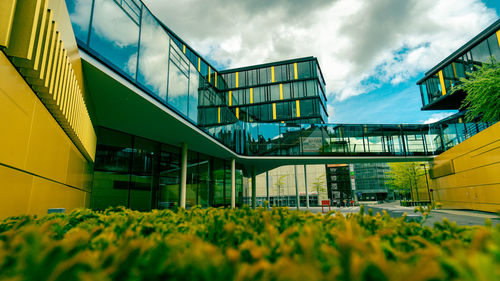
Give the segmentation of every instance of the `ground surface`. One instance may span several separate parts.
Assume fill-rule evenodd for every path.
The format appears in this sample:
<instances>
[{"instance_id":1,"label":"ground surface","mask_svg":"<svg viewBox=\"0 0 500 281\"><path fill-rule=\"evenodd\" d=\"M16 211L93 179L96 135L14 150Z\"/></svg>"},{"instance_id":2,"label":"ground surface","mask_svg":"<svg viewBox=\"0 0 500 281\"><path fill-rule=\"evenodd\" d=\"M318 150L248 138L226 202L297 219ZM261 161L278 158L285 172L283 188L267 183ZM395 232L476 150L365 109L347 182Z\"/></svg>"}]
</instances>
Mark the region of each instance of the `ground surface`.
<instances>
[{"instance_id":1,"label":"ground surface","mask_svg":"<svg viewBox=\"0 0 500 281\"><path fill-rule=\"evenodd\" d=\"M500 218L497 214L491 213L468 210L455 210L441 209L439 210L433 210L424 225L433 226L435 222L440 222L445 218L460 225L484 225L487 218L491 221L494 226L500 223ZM382 204L367 205L366 208L371 208L375 210L383 209L388 210L392 210L398 212L405 212L410 215L417 216L414 211L415 207L400 207L398 201L395 202ZM355 207L343 207L339 208L335 207L330 208L333 210L339 211L344 214L351 213L358 213L360 208L357 206ZM301 210L308 210L314 213L318 213L322 212L322 207L309 207L309 209L301 206ZM323 211L327 212L329 208L325 207Z\"/></svg>"}]
</instances>

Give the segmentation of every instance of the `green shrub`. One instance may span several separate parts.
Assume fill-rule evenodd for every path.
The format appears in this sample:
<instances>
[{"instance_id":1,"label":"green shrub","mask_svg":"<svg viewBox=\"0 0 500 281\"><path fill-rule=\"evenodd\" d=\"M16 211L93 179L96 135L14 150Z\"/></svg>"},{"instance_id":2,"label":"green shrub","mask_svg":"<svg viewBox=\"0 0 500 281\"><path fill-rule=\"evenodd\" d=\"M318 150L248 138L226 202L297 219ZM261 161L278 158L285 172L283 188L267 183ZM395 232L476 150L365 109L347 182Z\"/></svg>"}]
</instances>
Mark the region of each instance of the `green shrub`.
<instances>
[{"instance_id":1,"label":"green shrub","mask_svg":"<svg viewBox=\"0 0 500 281\"><path fill-rule=\"evenodd\" d=\"M100 213L84 209L65 214L53 214L37 218L26 216L11 218L0 221L0 280L257 280L491 280L500 280L500 228L491 226L463 227L445 220L432 228L390 217L386 214L373 216L360 214L343 215L339 213L324 215L290 210L282 208L252 210L246 207L240 209L218 209L166 210L143 213L115 207Z\"/></svg>"}]
</instances>

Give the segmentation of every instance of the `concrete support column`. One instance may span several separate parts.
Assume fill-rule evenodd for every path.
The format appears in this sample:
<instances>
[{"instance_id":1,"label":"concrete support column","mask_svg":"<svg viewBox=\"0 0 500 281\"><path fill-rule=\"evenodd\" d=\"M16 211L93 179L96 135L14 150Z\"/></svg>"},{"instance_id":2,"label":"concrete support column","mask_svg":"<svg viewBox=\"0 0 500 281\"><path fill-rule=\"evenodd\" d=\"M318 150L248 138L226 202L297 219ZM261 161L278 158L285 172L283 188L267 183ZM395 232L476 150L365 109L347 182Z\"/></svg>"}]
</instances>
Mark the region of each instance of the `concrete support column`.
<instances>
[{"instance_id":1,"label":"concrete support column","mask_svg":"<svg viewBox=\"0 0 500 281\"><path fill-rule=\"evenodd\" d=\"M305 184L306 200L306 206L307 208L311 207L309 205L309 196L307 182L307 172L306 165L304 165L304 176Z\"/></svg>"},{"instance_id":2,"label":"concrete support column","mask_svg":"<svg viewBox=\"0 0 500 281\"><path fill-rule=\"evenodd\" d=\"M231 208L235 209L236 197L236 181L235 164L236 162L234 158L232 159L231 160Z\"/></svg>"},{"instance_id":3,"label":"concrete support column","mask_svg":"<svg viewBox=\"0 0 500 281\"><path fill-rule=\"evenodd\" d=\"M298 211L300 208L300 197L298 188L297 173L297 168L295 164L294 167L295 182L296 196L296 206Z\"/></svg>"},{"instance_id":4,"label":"concrete support column","mask_svg":"<svg viewBox=\"0 0 500 281\"><path fill-rule=\"evenodd\" d=\"M256 168L254 165L252 168L252 202L252 208L255 209L256 209Z\"/></svg>"},{"instance_id":5,"label":"concrete support column","mask_svg":"<svg viewBox=\"0 0 500 281\"><path fill-rule=\"evenodd\" d=\"M186 208L186 191L187 171L187 165L188 147L187 143L183 143L182 145L181 160L181 174L180 183L181 187L180 194L180 207L182 208Z\"/></svg>"}]
</instances>

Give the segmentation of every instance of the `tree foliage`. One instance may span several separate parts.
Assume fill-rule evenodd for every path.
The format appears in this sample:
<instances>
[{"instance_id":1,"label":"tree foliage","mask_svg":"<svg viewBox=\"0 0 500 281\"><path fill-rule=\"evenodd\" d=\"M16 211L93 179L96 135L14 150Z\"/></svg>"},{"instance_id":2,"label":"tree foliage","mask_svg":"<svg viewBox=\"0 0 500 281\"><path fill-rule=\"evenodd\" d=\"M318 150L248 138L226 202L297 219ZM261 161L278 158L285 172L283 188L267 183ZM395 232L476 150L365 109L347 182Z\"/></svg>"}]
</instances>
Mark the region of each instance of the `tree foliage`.
<instances>
[{"instance_id":1,"label":"tree foliage","mask_svg":"<svg viewBox=\"0 0 500 281\"><path fill-rule=\"evenodd\" d=\"M422 169L421 162L404 162L400 163L389 163L390 169L386 175L389 184L392 190L398 194L406 196L407 194L414 193L418 185L419 180L423 173Z\"/></svg>"},{"instance_id":2,"label":"tree foliage","mask_svg":"<svg viewBox=\"0 0 500 281\"><path fill-rule=\"evenodd\" d=\"M320 193L325 191L325 187L326 183L325 180L326 176L325 174L321 174L316 177L314 182L312 184L312 188L314 192L315 190L318 194L319 195Z\"/></svg>"},{"instance_id":3,"label":"tree foliage","mask_svg":"<svg viewBox=\"0 0 500 281\"><path fill-rule=\"evenodd\" d=\"M453 93L454 93L460 90L466 92L466 96L462 103L461 109L467 109L465 118L468 123L478 119L483 122L495 122L500 120L500 63L493 59L492 58L492 63L485 63L475 71L468 74L470 78L460 78L461 84L454 89Z\"/></svg>"}]
</instances>

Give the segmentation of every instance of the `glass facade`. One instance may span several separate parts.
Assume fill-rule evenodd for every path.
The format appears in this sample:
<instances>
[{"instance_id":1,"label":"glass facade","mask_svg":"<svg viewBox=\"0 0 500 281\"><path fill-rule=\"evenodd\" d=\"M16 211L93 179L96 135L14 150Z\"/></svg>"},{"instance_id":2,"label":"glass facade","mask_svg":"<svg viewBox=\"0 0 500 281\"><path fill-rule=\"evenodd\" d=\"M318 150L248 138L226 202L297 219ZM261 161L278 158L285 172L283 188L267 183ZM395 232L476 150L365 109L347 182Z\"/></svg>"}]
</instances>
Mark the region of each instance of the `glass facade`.
<instances>
[{"instance_id":1,"label":"glass facade","mask_svg":"<svg viewBox=\"0 0 500 281\"><path fill-rule=\"evenodd\" d=\"M326 103L326 96L324 92L324 80L315 57L306 58L232 70L223 70L222 75L227 84L225 95L229 107L238 119L245 122L261 122L310 123L320 124L327 122Z\"/></svg>"},{"instance_id":2,"label":"glass facade","mask_svg":"<svg viewBox=\"0 0 500 281\"><path fill-rule=\"evenodd\" d=\"M95 165L91 204L92 209L102 210L112 206L125 206L134 210L147 211L155 208L162 209L179 205L180 191L181 156L181 148L104 128L98 128L98 142ZM186 198L186 207L200 206L229 206L231 195L231 173L229 161L211 157L201 153L188 151ZM242 192L243 172L239 165L236 170L236 202L239 207L242 203Z\"/></svg>"},{"instance_id":3,"label":"glass facade","mask_svg":"<svg viewBox=\"0 0 500 281\"><path fill-rule=\"evenodd\" d=\"M460 83L460 79L469 77L468 73L472 72L484 63L490 63L494 60L498 61L500 58L500 46L499 42L500 36L500 21L497 21L476 38L472 40L464 46L449 60L439 68L431 70L431 72L426 73L426 77L417 83L419 85L424 109L427 105L431 105L438 99L449 94L453 91L453 87ZM442 108L446 110L451 108ZM432 109L440 109L436 107Z\"/></svg>"}]
</instances>

